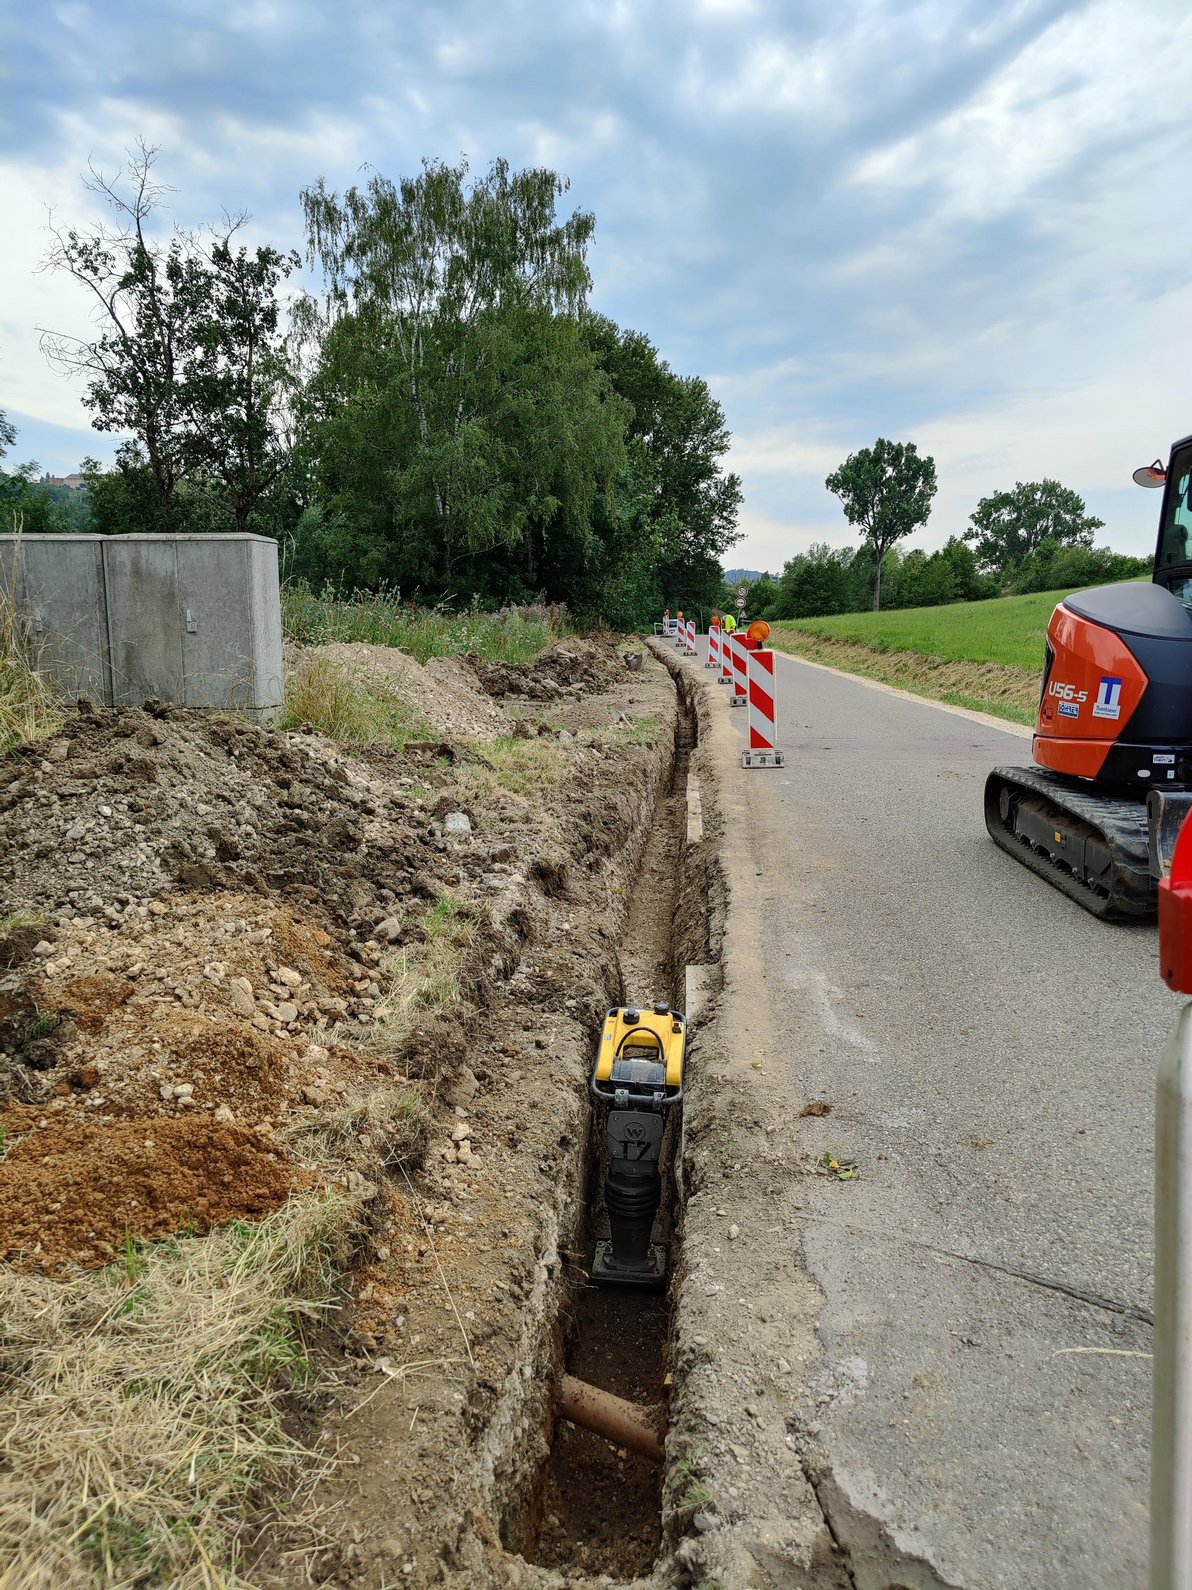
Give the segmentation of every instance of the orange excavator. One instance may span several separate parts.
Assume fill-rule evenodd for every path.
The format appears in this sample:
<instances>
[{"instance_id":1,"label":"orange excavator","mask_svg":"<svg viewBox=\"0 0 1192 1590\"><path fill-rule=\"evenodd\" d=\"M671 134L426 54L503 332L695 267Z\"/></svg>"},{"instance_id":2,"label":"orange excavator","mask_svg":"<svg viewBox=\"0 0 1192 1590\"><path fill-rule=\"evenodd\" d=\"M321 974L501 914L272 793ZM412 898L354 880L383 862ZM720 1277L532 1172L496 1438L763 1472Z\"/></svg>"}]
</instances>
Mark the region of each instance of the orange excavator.
<instances>
[{"instance_id":1,"label":"orange excavator","mask_svg":"<svg viewBox=\"0 0 1192 1590\"><path fill-rule=\"evenodd\" d=\"M1035 768L995 767L985 787L985 824L996 843L1096 915L1109 920L1143 919L1155 914L1158 879L1168 873L1175 842L1192 798L1192 435L1174 444L1166 469L1160 460L1133 473L1136 483L1164 490L1152 582L1101 586L1068 596L1056 608L1048 625L1041 697L1032 748Z\"/></svg>"}]
</instances>

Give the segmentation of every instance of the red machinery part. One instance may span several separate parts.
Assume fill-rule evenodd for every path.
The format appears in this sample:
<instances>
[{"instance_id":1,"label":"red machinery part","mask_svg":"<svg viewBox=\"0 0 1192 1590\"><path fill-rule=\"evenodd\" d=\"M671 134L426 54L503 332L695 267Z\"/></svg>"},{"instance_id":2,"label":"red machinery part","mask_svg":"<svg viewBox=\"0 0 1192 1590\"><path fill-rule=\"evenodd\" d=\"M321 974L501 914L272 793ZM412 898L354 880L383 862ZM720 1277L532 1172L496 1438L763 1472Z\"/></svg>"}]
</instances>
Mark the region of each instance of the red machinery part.
<instances>
[{"instance_id":1,"label":"red machinery part","mask_svg":"<svg viewBox=\"0 0 1192 1590\"><path fill-rule=\"evenodd\" d=\"M1192 817L1184 822L1174 849L1170 874L1158 882L1159 953L1161 974L1169 987L1178 992L1192 995Z\"/></svg>"}]
</instances>

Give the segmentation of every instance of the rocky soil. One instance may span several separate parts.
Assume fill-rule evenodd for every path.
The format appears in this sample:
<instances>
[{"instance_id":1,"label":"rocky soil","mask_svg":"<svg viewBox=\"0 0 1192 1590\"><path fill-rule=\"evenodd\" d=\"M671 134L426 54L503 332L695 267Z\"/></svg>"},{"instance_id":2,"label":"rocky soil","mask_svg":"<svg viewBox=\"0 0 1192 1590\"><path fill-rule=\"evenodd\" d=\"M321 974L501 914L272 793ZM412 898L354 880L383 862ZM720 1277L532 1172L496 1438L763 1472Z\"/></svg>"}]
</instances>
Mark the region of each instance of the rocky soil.
<instances>
[{"instance_id":1,"label":"rocky soil","mask_svg":"<svg viewBox=\"0 0 1192 1590\"><path fill-rule=\"evenodd\" d=\"M670 768L676 711L674 684L657 660L630 674L609 635L556 643L535 667L370 661L449 699L433 723L442 743L354 755L310 732L283 733L158 704L107 712L82 701L61 735L0 766L0 1109L7 1150L0 1159L0 1254L10 1265L62 1276L105 1264L127 1243L261 1215L301 1188L336 1179L365 1198L368 1214L337 1326L321 1349L338 1390L323 1405L309 1438L338 1459L310 1518L279 1517L252 1545L251 1580L265 1584L582 1583L534 1566L543 1468L589 1172L586 1081L596 1024L623 992L618 942L646 822ZM445 935L458 952L447 988L428 982ZM697 938L704 912L684 914ZM422 1101L403 1117L402 1096Z\"/></svg>"}]
</instances>

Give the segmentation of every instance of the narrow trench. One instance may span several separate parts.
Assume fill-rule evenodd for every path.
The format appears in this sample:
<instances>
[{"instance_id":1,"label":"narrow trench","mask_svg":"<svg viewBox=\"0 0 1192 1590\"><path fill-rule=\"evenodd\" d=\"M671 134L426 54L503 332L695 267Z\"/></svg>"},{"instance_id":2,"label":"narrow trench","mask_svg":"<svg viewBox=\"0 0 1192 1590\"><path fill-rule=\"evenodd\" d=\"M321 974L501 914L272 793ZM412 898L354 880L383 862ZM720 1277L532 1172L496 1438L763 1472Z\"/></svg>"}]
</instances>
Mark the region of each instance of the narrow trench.
<instances>
[{"instance_id":1,"label":"narrow trench","mask_svg":"<svg viewBox=\"0 0 1192 1590\"><path fill-rule=\"evenodd\" d=\"M662 1473L658 1466L560 1418L549 1433L552 1445L540 1479L540 1495L530 1513L535 1522L523 1554L536 1564L575 1574L608 1574L628 1580L648 1572L662 1548ZM609 1234L602 1193L605 1167L602 1120L590 1117L586 1165L587 1209L560 1330L563 1367L578 1378L650 1409L666 1405L670 1319L667 1292L593 1285L589 1279L595 1241ZM676 941L675 924L683 887L688 766L696 738L695 717L681 693L671 774L659 794L637 878L628 900L625 933L620 952L622 1005L665 1003L681 1010L686 961ZM652 1236L667 1249L669 1274L675 1269L676 1183L672 1158L678 1137L678 1111L670 1112L660 1161L664 1195ZM594 1013L593 1048L604 1012Z\"/></svg>"}]
</instances>

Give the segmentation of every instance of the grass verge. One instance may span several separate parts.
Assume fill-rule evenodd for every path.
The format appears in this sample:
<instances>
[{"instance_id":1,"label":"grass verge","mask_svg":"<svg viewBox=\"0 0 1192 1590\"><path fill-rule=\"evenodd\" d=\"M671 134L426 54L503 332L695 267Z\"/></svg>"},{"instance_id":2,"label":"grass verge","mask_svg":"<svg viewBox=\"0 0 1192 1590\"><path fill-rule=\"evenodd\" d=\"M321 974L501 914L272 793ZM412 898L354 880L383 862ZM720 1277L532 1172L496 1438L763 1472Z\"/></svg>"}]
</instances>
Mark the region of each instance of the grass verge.
<instances>
[{"instance_id":1,"label":"grass verge","mask_svg":"<svg viewBox=\"0 0 1192 1590\"><path fill-rule=\"evenodd\" d=\"M329 590L318 593L301 584L287 584L282 591L283 630L287 637L311 647L336 642L364 642L395 647L424 663L429 657L475 653L487 659L519 664L532 662L551 637L569 631L566 609L560 604L531 604L487 614L474 608L458 614L441 607L427 609L403 603L397 591L357 592L346 598Z\"/></svg>"},{"instance_id":2,"label":"grass verge","mask_svg":"<svg viewBox=\"0 0 1192 1590\"><path fill-rule=\"evenodd\" d=\"M1041 671L1046 628L1055 605L1071 592L1063 590L936 607L847 614L779 623L774 626L775 635L796 632L857 644L877 652L905 652L940 660L1003 665L1037 674Z\"/></svg>"},{"instance_id":3,"label":"grass verge","mask_svg":"<svg viewBox=\"0 0 1192 1590\"><path fill-rule=\"evenodd\" d=\"M1029 725L1035 721L1042 669L1029 670L990 663L956 662L909 652L877 651L860 644L807 633L786 625L774 627L769 642L775 649L849 673L887 683L922 696Z\"/></svg>"},{"instance_id":4,"label":"grass verge","mask_svg":"<svg viewBox=\"0 0 1192 1590\"><path fill-rule=\"evenodd\" d=\"M243 1586L240 1542L262 1488L314 1481L310 1455L283 1427L282 1397L313 1374L306 1330L328 1304L341 1249L357 1217L358 1201L339 1193L301 1196L258 1224L235 1223L207 1236L147 1245L130 1242L120 1262L66 1282L0 1270L0 1366L6 1386L0 1461L0 1554L6 1587L132 1587L159 1582L182 1588Z\"/></svg>"},{"instance_id":5,"label":"grass verge","mask_svg":"<svg viewBox=\"0 0 1192 1590\"><path fill-rule=\"evenodd\" d=\"M1054 608L1069 592L1063 590L980 602L876 613L857 613L774 624L769 642L777 649L955 705L992 714L1027 726L1034 723L1037 711L1047 625Z\"/></svg>"}]
</instances>

